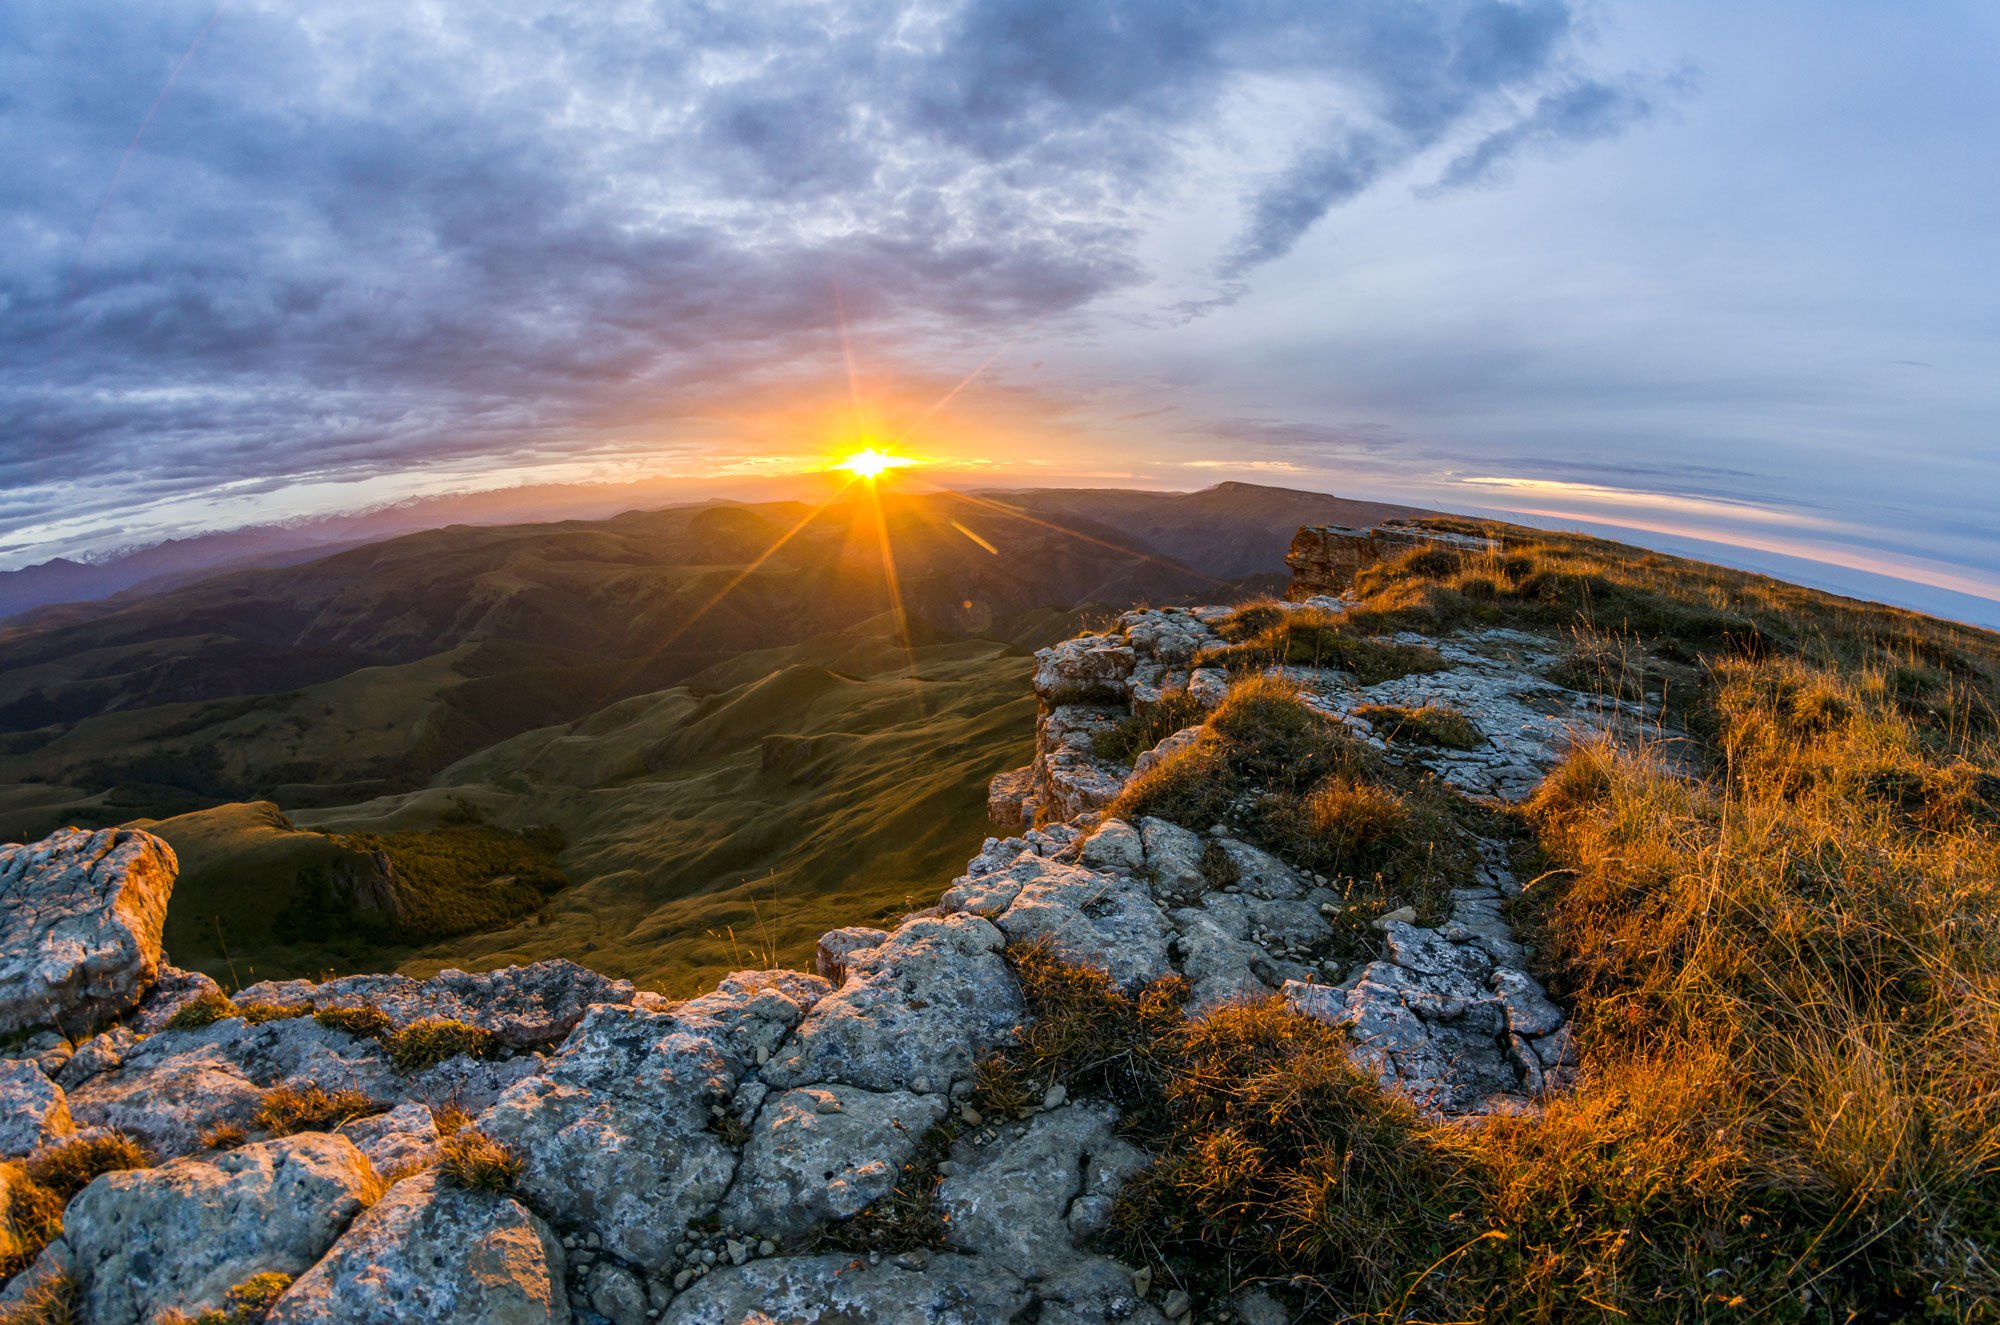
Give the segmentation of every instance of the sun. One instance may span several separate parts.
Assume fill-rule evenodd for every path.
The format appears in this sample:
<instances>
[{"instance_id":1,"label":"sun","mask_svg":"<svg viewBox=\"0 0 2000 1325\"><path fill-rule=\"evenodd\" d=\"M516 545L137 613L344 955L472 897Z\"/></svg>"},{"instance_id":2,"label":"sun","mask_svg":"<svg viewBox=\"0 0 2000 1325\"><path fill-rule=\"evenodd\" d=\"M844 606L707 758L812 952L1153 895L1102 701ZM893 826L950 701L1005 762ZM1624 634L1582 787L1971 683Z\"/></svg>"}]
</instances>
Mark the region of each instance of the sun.
<instances>
[{"instance_id":1,"label":"sun","mask_svg":"<svg viewBox=\"0 0 2000 1325\"><path fill-rule=\"evenodd\" d=\"M846 471L858 477L872 482L891 470L915 463L911 458L892 454L871 447L849 454L834 464L833 468Z\"/></svg>"}]
</instances>

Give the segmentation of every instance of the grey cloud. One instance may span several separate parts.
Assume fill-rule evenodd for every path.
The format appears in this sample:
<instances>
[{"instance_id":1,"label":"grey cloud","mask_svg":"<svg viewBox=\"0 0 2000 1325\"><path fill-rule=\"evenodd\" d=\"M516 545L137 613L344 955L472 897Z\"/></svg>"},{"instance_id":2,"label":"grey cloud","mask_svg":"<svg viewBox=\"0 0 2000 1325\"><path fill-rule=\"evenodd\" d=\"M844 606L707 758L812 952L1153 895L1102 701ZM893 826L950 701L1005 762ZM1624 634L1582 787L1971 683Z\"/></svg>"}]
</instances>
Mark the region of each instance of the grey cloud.
<instances>
[{"instance_id":1,"label":"grey cloud","mask_svg":"<svg viewBox=\"0 0 2000 1325\"><path fill-rule=\"evenodd\" d=\"M1452 160L1439 179L1439 188L1458 188L1503 178L1511 162L1526 151L1551 149L1617 135L1654 114L1662 98L1685 88L1692 77L1684 74L1656 88L1635 80L1613 83L1587 79L1542 94L1525 114L1485 137Z\"/></svg>"},{"instance_id":2,"label":"grey cloud","mask_svg":"<svg viewBox=\"0 0 2000 1325\"><path fill-rule=\"evenodd\" d=\"M1177 185L1182 143L1199 139L1229 90L1268 74L1320 84L1372 106L1370 122L1294 145L1295 163L1258 194L1236 258L1243 269L1285 250L1313 221L1502 90L1546 78L1574 35L1567 2L1468 0L1362 6L1303 0L914 0L913 4L609 0L584 8L522 0L421 13L389 0L311 9L245 0L225 8L159 108L84 250L103 193L163 81L213 14L211 0L132 7L107 0L22 0L0 12L0 490L50 494L0 512L1 534L52 510L198 492L224 482L363 477L415 463L590 446L605 430L695 413L758 382L835 362L834 307L883 344L993 341L1029 322L1070 316L1140 281L1145 208Z\"/></svg>"}]
</instances>

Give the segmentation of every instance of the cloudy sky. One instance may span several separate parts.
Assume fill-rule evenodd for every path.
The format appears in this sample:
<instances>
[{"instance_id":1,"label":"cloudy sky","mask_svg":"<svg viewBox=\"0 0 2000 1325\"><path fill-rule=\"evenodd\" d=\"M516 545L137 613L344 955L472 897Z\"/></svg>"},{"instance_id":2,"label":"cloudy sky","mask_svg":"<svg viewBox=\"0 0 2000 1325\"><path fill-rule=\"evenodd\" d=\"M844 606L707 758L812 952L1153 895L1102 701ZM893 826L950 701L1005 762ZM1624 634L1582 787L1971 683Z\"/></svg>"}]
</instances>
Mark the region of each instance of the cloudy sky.
<instances>
[{"instance_id":1,"label":"cloudy sky","mask_svg":"<svg viewBox=\"0 0 2000 1325\"><path fill-rule=\"evenodd\" d=\"M1989 4L1534 0L940 0L934 3L345 0L11 0L0 8L0 568L170 534L516 482L686 476L693 491L812 468L859 439L892 441L943 481L1196 487L1236 477L1582 526L1982 621L2000 622L2000 133L2000 10Z\"/></svg>"}]
</instances>

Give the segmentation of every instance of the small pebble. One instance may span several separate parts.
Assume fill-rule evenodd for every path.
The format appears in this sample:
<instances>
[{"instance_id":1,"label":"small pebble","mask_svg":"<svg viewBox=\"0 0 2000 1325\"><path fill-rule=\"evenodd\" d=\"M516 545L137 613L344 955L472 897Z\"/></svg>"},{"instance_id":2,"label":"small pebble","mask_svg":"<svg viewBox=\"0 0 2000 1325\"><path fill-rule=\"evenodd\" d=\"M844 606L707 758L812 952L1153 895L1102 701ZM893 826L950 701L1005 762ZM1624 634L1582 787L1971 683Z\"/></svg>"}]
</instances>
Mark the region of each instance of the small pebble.
<instances>
[{"instance_id":1,"label":"small pebble","mask_svg":"<svg viewBox=\"0 0 2000 1325\"><path fill-rule=\"evenodd\" d=\"M776 1250L776 1245L774 1241L766 1239L759 1242L758 1247L758 1254L764 1257L768 1257L774 1254Z\"/></svg>"},{"instance_id":2,"label":"small pebble","mask_svg":"<svg viewBox=\"0 0 2000 1325\"><path fill-rule=\"evenodd\" d=\"M975 1127L980 1125L984 1119L983 1114L974 1106L970 1102L960 1104L959 1115L964 1122Z\"/></svg>"},{"instance_id":3,"label":"small pebble","mask_svg":"<svg viewBox=\"0 0 2000 1325\"><path fill-rule=\"evenodd\" d=\"M1188 1314L1191 1307L1191 1300L1185 1291L1177 1288L1168 1292L1162 1302L1162 1312L1169 1320L1176 1320Z\"/></svg>"},{"instance_id":4,"label":"small pebble","mask_svg":"<svg viewBox=\"0 0 2000 1325\"><path fill-rule=\"evenodd\" d=\"M1065 1103L1067 1096L1066 1087L1061 1083L1056 1083L1050 1087L1043 1097L1042 1106L1044 1110L1052 1110L1059 1107Z\"/></svg>"},{"instance_id":5,"label":"small pebble","mask_svg":"<svg viewBox=\"0 0 2000 1325\"><path fill-rule=\"evenodd\" d=\"M1153 1283L1153 1272L1150 1266L1145 1266L1133 1271L1132 1276L1133 1287L1136 1295L1142 1298L1149 1294Z\"/></svg>"}]
</instances>

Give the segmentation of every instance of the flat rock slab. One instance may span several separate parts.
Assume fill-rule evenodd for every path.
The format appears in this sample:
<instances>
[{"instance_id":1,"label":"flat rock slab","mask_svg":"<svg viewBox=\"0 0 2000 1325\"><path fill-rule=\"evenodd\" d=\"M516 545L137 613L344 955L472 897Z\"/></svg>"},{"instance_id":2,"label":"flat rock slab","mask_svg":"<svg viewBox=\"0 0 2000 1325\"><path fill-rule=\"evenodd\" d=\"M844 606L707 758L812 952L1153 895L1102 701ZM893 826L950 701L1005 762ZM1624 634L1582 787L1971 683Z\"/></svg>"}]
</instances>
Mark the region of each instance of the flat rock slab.
<instances>
[{"instance_id":1,"label":"flat rock slab","mask_svg":"<svg viewBox=\"0 0 2000 1325\"><path fill-rule=\"evenodd\" d=\"M155 836L135 829L63 830L33 844L0 846L0 1032L54 1025L70 1036L135 1007L160 971L162 927L179 864L170 846Z\"/></svg>"},{"instance_id":2,"label":"flat rock slab","mask_svg":"<svg viewBox=\"0 0 2000 1325\"><path fill-rule=\"evenodd\" d=\"M381 1201L360 1216L323 1259L294 1283L265 1318L267 1325L397 1325L415 1320L437 1325L549 1325L570 1320L562 1246L546 1225L511 1197L460 1190L427 1174L398 1183Z\"/></svg>"}]
</instances>

